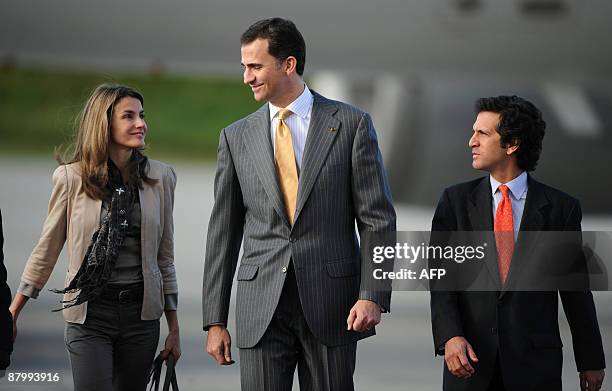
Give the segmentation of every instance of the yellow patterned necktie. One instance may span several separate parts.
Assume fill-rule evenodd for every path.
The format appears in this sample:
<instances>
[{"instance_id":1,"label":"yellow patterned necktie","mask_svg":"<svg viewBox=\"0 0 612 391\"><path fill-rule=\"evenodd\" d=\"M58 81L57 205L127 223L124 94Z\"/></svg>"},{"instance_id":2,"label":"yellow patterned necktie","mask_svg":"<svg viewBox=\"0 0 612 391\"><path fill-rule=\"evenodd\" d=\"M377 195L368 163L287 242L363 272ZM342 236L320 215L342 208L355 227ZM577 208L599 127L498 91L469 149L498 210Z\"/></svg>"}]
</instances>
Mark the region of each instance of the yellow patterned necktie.
<instances>
[{"instance_id":1,"label":"yellow patterned necktie","mask_svg":"<svg viewBox=\"0 0 612 391\"><path fill-rule=\"evenodd\" d=\"M292 114L291 110L283 109L278 112L279 123L276 131L275 140L275 159L279 185L283 195L285 207L291 225L293 225L295 215L296 207L298 184L298 177L292 138L291 132L285 121L288 116Z\"/></svg>"}]
</instances>

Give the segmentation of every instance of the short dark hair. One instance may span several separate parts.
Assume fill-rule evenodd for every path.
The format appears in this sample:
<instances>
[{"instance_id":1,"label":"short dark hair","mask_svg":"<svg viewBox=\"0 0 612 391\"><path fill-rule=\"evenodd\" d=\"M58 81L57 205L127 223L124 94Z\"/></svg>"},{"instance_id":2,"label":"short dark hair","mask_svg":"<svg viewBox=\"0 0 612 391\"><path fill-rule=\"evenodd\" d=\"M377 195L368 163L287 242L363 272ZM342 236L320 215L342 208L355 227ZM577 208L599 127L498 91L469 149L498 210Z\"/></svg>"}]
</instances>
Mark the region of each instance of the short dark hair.
<instances>
[{"instance_id":1,"label":"short dark hair","mask_svg":"<svg viewBox=\"0 0 612 391\"><path fill-rule=\"evenodd\" d=\"M497 130L501 137L501 146L504 148L509 145L518 145L517 153L517 161L520 168L526 171L534 171L537 165L542 149L542 143L545 133L546 123L542 118L542 113L535 105L523 98L516 96L498 96L478 99L476 103L476 112L492 112L497 113L501 116Z\"/></svg>"},{"instance_id":2,"label":"short dark hair","mask_svg":"<svg viewBox=\"0 0 612 391\"><path fill-rule=\"evenodd\" d=\"M248 44L260 38L268 40L268 50L269 54L276 58L278 63L280 63L290 56L295 57L297 61L296 68L297 75L303 75L305 64L305 55L306 51L305 44L303 37L293 22L282 18L276 17L258 21L251 25L242 35L240 41L242 45Z\"/></svg>"}]
</instances>

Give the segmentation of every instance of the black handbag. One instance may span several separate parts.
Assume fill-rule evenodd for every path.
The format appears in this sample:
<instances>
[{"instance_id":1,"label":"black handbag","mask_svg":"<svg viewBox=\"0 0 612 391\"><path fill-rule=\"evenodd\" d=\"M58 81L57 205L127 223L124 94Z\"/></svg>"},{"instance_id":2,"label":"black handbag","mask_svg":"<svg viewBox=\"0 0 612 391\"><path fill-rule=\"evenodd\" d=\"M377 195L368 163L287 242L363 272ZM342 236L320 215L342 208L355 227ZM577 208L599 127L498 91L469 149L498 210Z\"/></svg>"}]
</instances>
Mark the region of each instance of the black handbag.
<instances>
[{"instance_id":1,"label":"black handbag","mask_svg":"<svg viewBox=\"0 0 612 391\"><path fill-rule=\"evenodd\" d=\"M163 391L170 391L171 388L174 391L179 391L179 389L175 369L175 361L174 357L171 353L166 360L167 365L166 373L163 386ZM149 376L148 384L150 384L149 391L153 390L159 391L159 385L161 378L162 367L164 360L158 355L155 359L152 366Z\"/></svg>"}]
</instances>

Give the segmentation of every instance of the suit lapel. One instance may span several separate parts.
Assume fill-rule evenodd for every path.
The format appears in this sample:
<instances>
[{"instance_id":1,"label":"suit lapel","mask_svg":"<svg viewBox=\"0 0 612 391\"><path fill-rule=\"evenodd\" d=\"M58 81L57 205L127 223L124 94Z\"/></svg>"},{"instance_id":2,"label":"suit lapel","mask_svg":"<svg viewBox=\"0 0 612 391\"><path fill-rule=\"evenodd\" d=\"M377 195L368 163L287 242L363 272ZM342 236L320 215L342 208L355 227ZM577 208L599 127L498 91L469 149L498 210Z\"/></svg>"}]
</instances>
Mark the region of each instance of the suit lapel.
<instances>
[{"instance_id":1,"label":"suit lapel","mask_svg":"<svg viewBox=\"0 0 612 391\"><path fill-rule=\"evenodd\" d=\"M297 204L295 219L296 222L308 198L320 171L323 166L330 149L340 129L341 122L334 115L338 109L334 103L313 91L314 100L309 128L305 146L298 188Z\"/></svg>"},{"instance_id":2,"label":"suit lapel","mask_svg":"<svg viewBox=\"0 0 612 391\"><path fill-rule=\"evenodd\" d=\"M276 211L286 224L290 226L285 210L283 198L278 184L270 134L270 121L268 104L264 105L249 118L249 123L243 139L246 148L255 166L257 174L273 206Z\"/></svg>"},{"instance_id":3,"label":"suit lapel","mask_svg":"<svg viewBox=\"0 0 612 391\"><path fill-rule=\"evenodd\" d=\"M475 188L470 195L470 201L468 204L468 212L472 230L475 231L482 231L487 237L488 242L495 248L495 240L493 232L493 219L492 208L493 202L489 176L483 178L479 185ZM497 259L496 250L493 256L489 256L485 257L485 261L487 269L496 287L501 288L501 281Z\"/></svg>"},{"instance_id":4,"label":"suit lapel","mask_svg":"<svg viewBox=\"0 0 612 391\"><path fill-rule=\"evenodd\" d=\"M518 236L507 279L507 283L504 290L502 291L502 295L507 291L511 289L515 282L512 275L520 275L520 271L523 262L527 261L527 256L530 252L531 247L538 241L539 232L543 229L546 223L546 219L543 213L543 209L547 206L549 202L541 184L535 180L530 176L528 176L528 190ZM524 231L535 231L526 235Z\"/></svg>"},{"instance_id":5,"label":"suit lapel","mask_svg":"<svg viewBox=\"0 0 612 391\"><path fill-rule=\"evenodd\" d=\"M528 191L523 214L520 226L519 239L520 241L522 231L540 231L544 228L546 221L543 211L544 207L549 204L548 198L547 198L542 185L529 175L528 178Z\"/></svg>"}]
</instances>

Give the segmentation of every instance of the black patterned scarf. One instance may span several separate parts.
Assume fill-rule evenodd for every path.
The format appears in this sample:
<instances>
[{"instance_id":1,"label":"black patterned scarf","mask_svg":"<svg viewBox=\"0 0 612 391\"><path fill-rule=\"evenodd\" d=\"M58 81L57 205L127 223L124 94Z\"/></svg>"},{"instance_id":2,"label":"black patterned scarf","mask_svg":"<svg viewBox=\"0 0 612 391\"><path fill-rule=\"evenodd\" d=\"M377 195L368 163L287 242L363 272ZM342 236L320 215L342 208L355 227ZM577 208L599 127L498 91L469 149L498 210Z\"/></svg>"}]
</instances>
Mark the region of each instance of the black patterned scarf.
<instances>
[{"instance_id":1,"label":"black patterned scarf","mask_svg":"<svg viewBox=\"0 0 612 391\"><path fill-rule=\"evenodd\" d=\"M107 213L103 216L99 229L94 233L82 263L77 273L67 287L61 290L53 289L53 292L61 294L79 292L77 296L71 300L61 301L63 308L54 310L59 311L96 299L105 287L110 277L118 256L121 247L130 225L130 219L138 189L135 184L124 184L119 170L109 158L108 163L108 171L107 196L105 200L109 206Z\"/></svg>"}]
</instances>

